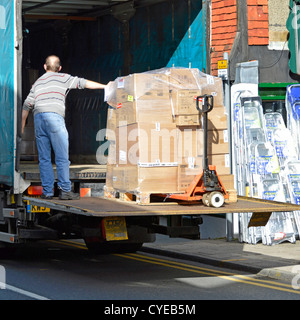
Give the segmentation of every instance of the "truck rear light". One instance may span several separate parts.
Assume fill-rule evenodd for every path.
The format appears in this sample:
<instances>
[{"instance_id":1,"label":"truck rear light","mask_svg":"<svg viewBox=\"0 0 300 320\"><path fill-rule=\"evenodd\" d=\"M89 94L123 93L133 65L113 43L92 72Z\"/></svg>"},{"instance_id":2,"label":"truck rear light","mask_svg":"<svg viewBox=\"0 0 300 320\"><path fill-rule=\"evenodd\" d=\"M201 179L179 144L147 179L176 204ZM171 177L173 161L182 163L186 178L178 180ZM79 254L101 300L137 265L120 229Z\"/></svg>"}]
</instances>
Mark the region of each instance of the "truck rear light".
<instances>
[{"instance_id":1,"label":"truck rear light","mask_svg":"<svg viewBox=\"0 0 300 320\"><path fill-rule=\"evenodd\" d=\"M28 195L37 196L38 196L42 195L43 191L43 187L41 186L30 186L27 191L28 193Z\"/></svg>"}]
</instances>

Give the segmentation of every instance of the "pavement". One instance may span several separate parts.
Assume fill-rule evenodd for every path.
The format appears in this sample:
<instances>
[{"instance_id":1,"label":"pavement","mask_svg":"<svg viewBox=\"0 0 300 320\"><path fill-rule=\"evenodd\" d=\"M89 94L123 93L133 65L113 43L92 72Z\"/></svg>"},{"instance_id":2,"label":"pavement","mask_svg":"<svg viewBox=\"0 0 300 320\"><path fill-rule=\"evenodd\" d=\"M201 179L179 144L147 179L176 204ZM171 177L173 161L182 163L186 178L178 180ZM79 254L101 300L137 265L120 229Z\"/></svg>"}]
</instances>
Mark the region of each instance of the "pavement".
<instances>
[{"instance_id":1,"label":"pavement","mask_svg":"<svg viewBox=\"0 0 300 320\"><path fill-rule=\"evenodd\" d=\"M155 243L145 243L141 251L150 253L166 255L170 257L199 262L215 266L229 268L256 274L274 279L278 279L289 282L300 279L300 239L293 244L289 242L285 242L270 246L259 243L255 245L240 242L237 240L227 241L226 238L210 240L192 240L177 238L169 238L168 236L158 235ZM300 286L300 280L296 284Z\"/></svg>"}]
</instances>

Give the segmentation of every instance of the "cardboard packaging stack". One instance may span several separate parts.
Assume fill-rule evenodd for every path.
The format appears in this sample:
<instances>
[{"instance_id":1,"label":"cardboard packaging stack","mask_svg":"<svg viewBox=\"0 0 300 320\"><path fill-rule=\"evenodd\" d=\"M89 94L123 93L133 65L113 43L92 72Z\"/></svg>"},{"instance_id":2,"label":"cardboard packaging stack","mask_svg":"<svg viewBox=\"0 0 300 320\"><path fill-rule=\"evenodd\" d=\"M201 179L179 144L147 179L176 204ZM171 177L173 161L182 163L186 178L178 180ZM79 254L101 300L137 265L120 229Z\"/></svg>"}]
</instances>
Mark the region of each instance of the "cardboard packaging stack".
<instances>
[{"instance_id":1,"label":"cardboard packaging stack","mask_svg":"<svg viewBox=\"0 0 300 320\"><path fill-rule=\"evenodd\" d=\"M202 119L196 107L196 97L206 94L214 96L214 108L208 115L208 145L209 163L216 165L217 171L226 187L233 190L233 178L230 174L227 120L223 103L223 88L221 79L202 73L197 69L175 68L166 68L148 72L121 77L110 83L105 91L106 99L109 105L107 120L107 127L106 138L110 141L107 168L106 189L135 193L183 193L197 174L203 171L203 134Z\"/></svg>"}]
</instances>

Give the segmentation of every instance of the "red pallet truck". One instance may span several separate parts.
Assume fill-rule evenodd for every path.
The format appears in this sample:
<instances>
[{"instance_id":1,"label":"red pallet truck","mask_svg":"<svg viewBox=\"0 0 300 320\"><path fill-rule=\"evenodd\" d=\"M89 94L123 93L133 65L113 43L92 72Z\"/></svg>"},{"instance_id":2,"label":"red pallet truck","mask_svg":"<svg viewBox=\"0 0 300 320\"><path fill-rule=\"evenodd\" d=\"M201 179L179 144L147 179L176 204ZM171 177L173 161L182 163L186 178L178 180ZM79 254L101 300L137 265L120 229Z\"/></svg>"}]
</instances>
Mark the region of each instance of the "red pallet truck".
<instances>
[{"instance_id":1,"label":"red pallet truck","mask_svg":"<svg viewBox=\"0 0 300 320\"><path fill-rule=\"evenodd\" d=\"M208 131L207 127L208 119L208 114L213 108L213 95L204 95L202 96L198 96L196 100L196 107L200 114L203 118L203 128L204 134L203 149L203 172L195 177L190 185L183 194L172 194L169 198L178 200L189 201L198 201L202 200L203 204L207 206L216 207L221 207L229 196L216 171L216 166L208 164L208 154L207 150L208 138Z\"/></svg>"}]
</instances>

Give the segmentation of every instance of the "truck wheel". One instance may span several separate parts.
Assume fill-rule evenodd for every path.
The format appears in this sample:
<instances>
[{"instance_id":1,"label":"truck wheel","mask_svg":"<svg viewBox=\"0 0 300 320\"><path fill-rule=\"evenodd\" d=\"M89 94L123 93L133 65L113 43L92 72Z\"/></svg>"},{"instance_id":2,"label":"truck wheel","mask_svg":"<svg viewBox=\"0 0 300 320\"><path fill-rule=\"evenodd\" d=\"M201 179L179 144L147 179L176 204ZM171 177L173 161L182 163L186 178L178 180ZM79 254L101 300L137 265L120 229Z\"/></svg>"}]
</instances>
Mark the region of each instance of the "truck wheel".
<instances>
[{"instance_id":1,"label":"truck wheel","mask_svg":"<svg viewBox=\"0 0 300 320\"><path fill-rule=\"evenodd\" d=\"M218 208L222 206L223 205L225 200L223 194L217 191L213 191L215 192L210 193L208 197L208 201L210 206Z\"/></svg>"},{"instance_id":2,"label":"truck wheel","mask_svg":"<svg viewBox=\"0 0 300 320\"><path fill-rule=\"evenodd\" d=\"M2 259L6 259L11 257L15 254L16 248L14 245L8 244L4 242L0 242L0 260Z\"/></svg>"}]
</instances>

